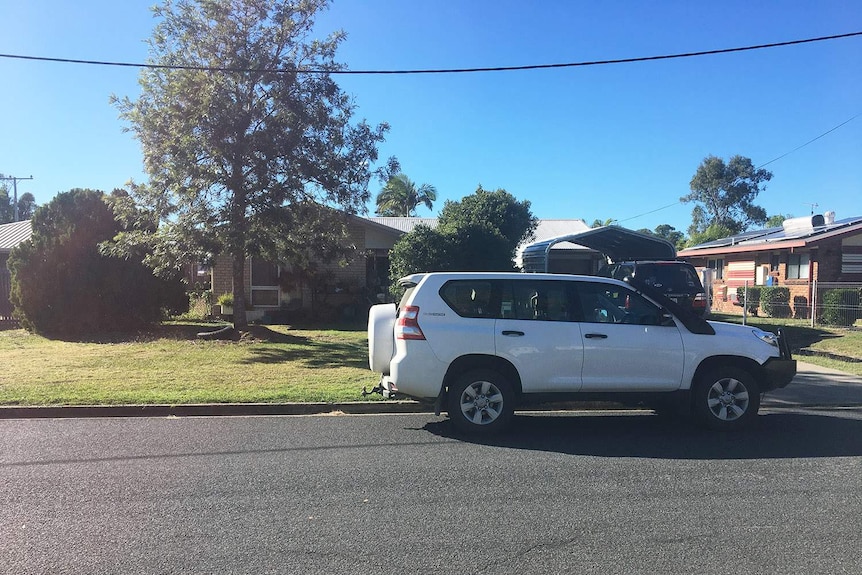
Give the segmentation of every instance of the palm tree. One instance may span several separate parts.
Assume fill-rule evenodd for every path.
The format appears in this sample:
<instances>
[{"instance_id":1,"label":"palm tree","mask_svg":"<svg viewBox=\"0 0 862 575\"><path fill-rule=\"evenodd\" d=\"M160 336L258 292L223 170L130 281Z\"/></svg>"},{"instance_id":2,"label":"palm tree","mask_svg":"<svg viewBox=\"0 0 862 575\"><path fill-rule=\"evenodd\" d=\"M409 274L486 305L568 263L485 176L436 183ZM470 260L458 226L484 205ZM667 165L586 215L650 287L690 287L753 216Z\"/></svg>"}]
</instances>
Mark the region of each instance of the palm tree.
<instances>
[{"instance_id":1,"label":"palm tree","mask_svg":"<svg viewBox=\"0 0 862 575\"><path fill-rule=\"evenodd\" d=\"M381 216L415 216L415 211L418 204L423 204L430 210L436 198L436 188L429 184L423 184L417 188L415 184L403 172L391 177L378 195L376 202L377 206L376 213Z\"/></svg>"}]
</instances>

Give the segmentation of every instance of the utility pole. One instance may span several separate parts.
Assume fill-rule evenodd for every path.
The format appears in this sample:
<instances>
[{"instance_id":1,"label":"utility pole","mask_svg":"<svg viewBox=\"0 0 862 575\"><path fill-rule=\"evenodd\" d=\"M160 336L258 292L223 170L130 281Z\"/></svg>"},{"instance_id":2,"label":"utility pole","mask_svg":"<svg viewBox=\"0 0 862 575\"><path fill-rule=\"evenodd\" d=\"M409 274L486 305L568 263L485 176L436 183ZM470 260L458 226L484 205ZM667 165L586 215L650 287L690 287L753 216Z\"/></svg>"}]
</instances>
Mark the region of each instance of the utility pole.
<instances>
[{"instance_id":1,"label":"utility pole","mask_svg":"<svg viewBox=\"0 0 862 575\"><path fill-rule=\"evenodd\" d=\"M29 177L14 177L10 176L6 177L0 177L0 180L9 181L9 180L13 181L14 199L13 198L14 213L14 217L13 221L17 222L19 218L18 198L17 189L17 182L27 180L34 180L32 175Z\"/></svg>"}]
</instances>

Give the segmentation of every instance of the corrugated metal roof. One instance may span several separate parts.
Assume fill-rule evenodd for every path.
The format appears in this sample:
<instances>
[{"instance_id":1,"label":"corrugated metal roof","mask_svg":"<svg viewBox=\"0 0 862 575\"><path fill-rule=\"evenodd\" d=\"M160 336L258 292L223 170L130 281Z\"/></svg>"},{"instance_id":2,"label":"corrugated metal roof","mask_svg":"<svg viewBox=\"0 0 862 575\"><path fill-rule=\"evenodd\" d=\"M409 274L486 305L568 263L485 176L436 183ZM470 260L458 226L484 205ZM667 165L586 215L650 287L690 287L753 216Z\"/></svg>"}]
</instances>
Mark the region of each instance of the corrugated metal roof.
<instances>
[{"instance_id":1,"label":"corrugated metal roof","mask_svg":"<svg viewBox=\"0 0 862 575\"><path fill-rule=\"evenodd\" d=\"M533 242L523 249L522 256L524 270L530 272L548 272L549 252L557 243L570 242L600 252L615 261L632 260L673 260L676 256L676 250L670 242L656 236L648 235L618 226L605 226L597 228L589 228L579 232Z\"/></svg>"},{"instance_id":2,"label":"corrugated metal roof","mask_svg":"<svg viewBox=\"0 0 862 575\"><path fill-rule=\"evenodd\" d=\"M29 239L32 232L32 228L30 220L23 221L0 225L0 252L8 253L14 247L23 241Z\"/></svg>"},{"instance_id":3,"label":"corrugated metal roof","mask_svg":"<svg viewBox=\"0 0 862 575\"><path fill-rule=\"evenodd\" d=\"M401 217L367 217L366 219L375 223L407 233L411 231L417 226L422 224L435 229L438 223L438 218Z\"/></svg>"}]
</instances>

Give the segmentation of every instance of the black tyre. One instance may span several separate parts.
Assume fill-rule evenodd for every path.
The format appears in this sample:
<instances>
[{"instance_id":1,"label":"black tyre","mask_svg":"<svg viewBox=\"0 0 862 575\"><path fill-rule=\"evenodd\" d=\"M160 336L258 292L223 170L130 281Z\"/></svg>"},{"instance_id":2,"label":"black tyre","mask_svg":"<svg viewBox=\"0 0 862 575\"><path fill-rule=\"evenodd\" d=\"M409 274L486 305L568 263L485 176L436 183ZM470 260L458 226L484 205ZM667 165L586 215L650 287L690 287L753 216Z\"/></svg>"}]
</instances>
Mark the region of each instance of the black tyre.
<instances>
[{"instance_id":1,"label":"black tyre","mask_svg":"<svg viewBox=\"0 0 862 575\"><path fill-rule=\"evenodd\" d=\"M454 426L465 433L487 435L498 433L507 427L511 421L514 412L515 396L512 384L503 376L492 370L481 369L466 372L458 377L449 389L448 396L448 408L449 416Z\"/></svg>"},{"instance_id":2,"label":"black tyre","mask_svg":"<svg viewBox=\"0 0 862 575\"><path fill-rule=\"evenodd\" d=\"M756 418L760 403L760 391L756 380L745 370L729 366L710 370L697 380L693 393L693 414L699 422L709 428L721 430L735 430L749 426Z\"/></svg>"}]
</instances>

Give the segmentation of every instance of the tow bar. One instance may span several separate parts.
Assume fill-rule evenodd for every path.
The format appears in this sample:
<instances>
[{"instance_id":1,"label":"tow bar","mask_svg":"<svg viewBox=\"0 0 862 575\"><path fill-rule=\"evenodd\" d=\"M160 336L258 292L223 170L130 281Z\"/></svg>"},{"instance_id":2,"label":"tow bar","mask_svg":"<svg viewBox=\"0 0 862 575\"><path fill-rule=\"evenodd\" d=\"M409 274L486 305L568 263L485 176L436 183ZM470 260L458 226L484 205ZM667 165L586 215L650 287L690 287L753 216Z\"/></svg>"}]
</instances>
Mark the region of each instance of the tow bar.
<instances>
[{"instance_id":1,"label":"tow bar","mask_svg":"<svg viewBox=\"0 0 862 575\"><path fill-rule=\"evenodd\" d=\"M366 386L363 386L361 394L363 398L373 394L378 394L387 399L395 399L396 391L388 387L384 384L384 380L385 376L381 376L380 382L369 391L368 391Z\"/></svg>"}]
</instances>

